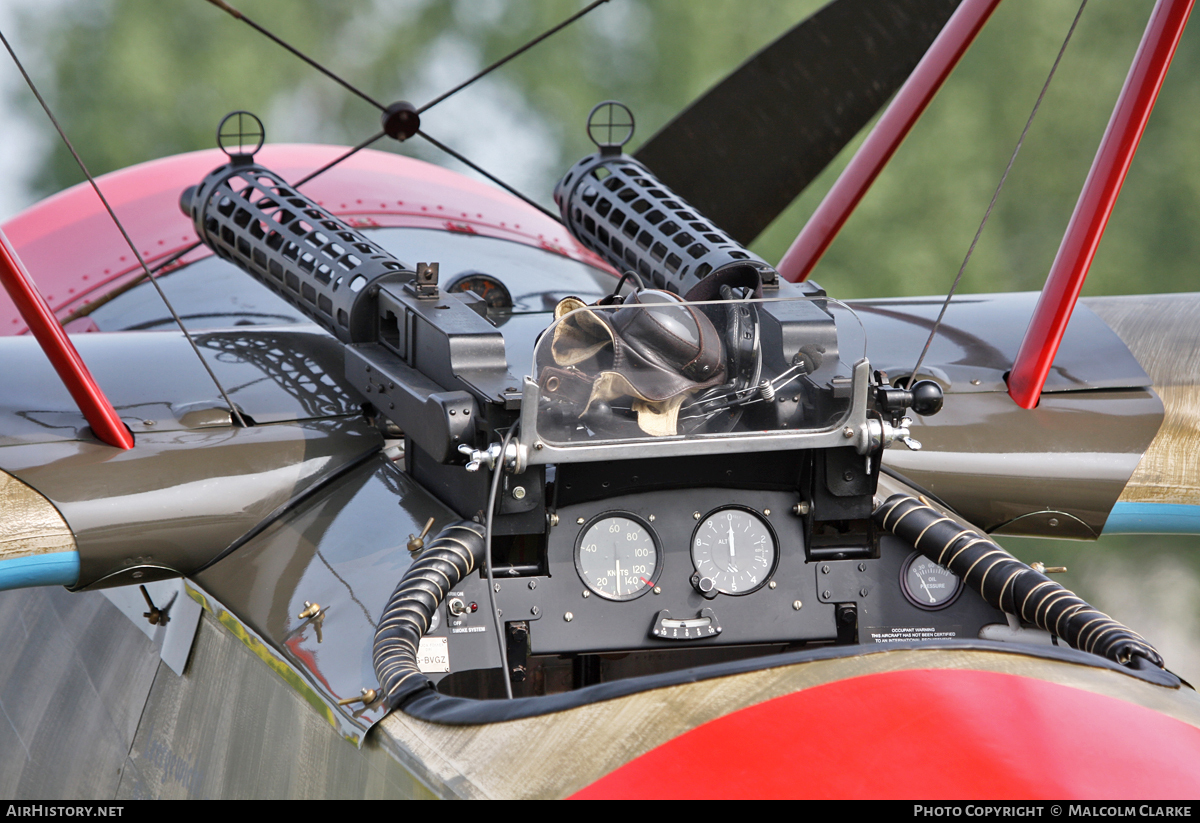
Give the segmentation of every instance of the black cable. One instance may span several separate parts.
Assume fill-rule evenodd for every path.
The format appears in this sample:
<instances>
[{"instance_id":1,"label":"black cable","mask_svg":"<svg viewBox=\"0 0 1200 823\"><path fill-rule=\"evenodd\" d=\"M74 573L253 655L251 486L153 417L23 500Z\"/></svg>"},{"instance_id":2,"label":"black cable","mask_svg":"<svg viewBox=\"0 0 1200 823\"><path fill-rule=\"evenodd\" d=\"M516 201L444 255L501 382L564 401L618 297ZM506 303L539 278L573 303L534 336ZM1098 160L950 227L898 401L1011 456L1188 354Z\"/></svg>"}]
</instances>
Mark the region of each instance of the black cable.
<instances>
[{"instance_id":1,"label":"black cable","mask_svg":"<svg viewBox=\"0 0 1200 823\"><path fill-rule=\"evenodd\" d=\"M483 169L452 149L436 140L423 131L417 131L416 134L422 137L433 145L466 165L470 168L486 177L494 183L557 222L562 223L561 217L553 213Z\"/></svg>"},{"instance_id":2,"label":"black cable","mask_svg":"<svg viewBox=\"0 0 1200 823\"><path fill-rule=\"evenodd\" d=\"M506 638L501 623L495 597L495 584L493 574L492 531L494 512L499 483L503 473L506 450L519 425L519 421L509 429L502 442L500 454L494 472L485 517L484 555L486 559L487 587L490 608L499 645L503 678L507 699L513 699L508 663Z\"/></svg>"},{"instance_id":3,"label":"black cable","mask_svg":"<svg viewBox=\"0 0 1200 823\"><path fill-rule=\"evenodd\" d=\"M970 259L996 203L1000 192L1007 178L1056 71L1088 0L1082 1L1065 38L1007 164L984 215L949 291L908 381L910 387L916 382L919 370L934 339L950 302L955 293Z\"/></svg>"},{"instance_id":4,"label":"black cable","mask_svg":"<svg viewBox=\"0 0 1200 823\"><path fill-rule=\"evenodd\" d=\"M255 22L222 0L209 0L209 2L225 11L235 18L242 21L324 74L351 92L382 111L386 110L386 107L367 94L351 84Z\"/></svg>"},{"instance_id":5,"label":"black cable","mask_svg":"<svg viewBox=\"0 0 1200 823\"><path fill-rule=\"evenodd\" d=\"M645 287L643 281L635 271L631 270L627 270L620 278L612 293L612 297L619 297L621 287L629 280L636 282L636 291L641 292Z\"/></svg>"},{"instance_id":6,"label":"black cable","mask_svg":"<svg viewBox=\"0 0 1200 823\"><path fill-rule=\"evenodd\" d=\"M568 18L558 25L548 30L514 51L490 65L472 77L417 109L419 115L485 76L585 15L608 0L597 0L574 15Z\"/></svg>"},{"instance_id":7,"label":"black cable","mask_svg":"<svg viewBox=\"0 0 1200 823\"><path fill-rule=\"evenodd\" d=\"M2 32L0 38L36 98L49 118L116 226L143 270L144 274L151 282L221 395L241 427L245 428L247 424L240 412L231 400L212 369L199 350L195 342L147 265L144 259L71 142Z\"/></svg>"}]
</instances>

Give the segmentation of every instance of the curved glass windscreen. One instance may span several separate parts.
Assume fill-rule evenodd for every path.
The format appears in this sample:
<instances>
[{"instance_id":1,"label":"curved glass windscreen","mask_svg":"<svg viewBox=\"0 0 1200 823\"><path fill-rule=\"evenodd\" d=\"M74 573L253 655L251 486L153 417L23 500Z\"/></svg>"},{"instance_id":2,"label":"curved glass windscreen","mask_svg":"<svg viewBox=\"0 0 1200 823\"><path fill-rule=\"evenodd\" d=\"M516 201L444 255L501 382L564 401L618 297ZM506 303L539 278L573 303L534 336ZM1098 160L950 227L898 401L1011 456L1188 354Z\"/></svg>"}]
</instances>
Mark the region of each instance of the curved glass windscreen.
<instances>
[{"instance_id":1,"label":"curved glass windscreen","mask_svg":"<svg viewBox=\"0 0 1200 823\"><path fill-rule=\"evenodd\" d=\"M563 300L556 310L556 320L541 337L536 348L531 379L536 385L536 412L526 409L522 420L534 423L539 443L562 446L763 433L827 432L843 425L850 413L854 394L854 364L863 358L864 340L858 318L844 305L821 297L688 303L666 291L644 290L603 305L586 305L578 299Z\"/></svg>"}]
</instances>

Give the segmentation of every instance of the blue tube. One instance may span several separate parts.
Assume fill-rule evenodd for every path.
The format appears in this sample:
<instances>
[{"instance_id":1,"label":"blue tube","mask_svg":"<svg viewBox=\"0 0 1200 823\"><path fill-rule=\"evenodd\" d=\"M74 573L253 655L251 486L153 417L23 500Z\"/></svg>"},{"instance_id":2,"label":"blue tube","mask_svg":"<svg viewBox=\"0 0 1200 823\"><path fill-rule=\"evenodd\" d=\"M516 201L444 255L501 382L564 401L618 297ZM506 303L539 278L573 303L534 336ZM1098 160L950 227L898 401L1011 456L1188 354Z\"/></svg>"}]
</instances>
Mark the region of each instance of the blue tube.
<instances>
[{"instance_id":1,"label":"blue tube","mask_svg":"<svg viewBox=\"0 0 1200 823\"><path fill-rule=\"evenodd\" d=\"M4 560L0 560L0 590L7 590L30 587L54 585L73 586L78 581L80 572L80 557L77 551L64 551Z\"/></svg>"},{"instance_id":2,"label":"blue tube","mask_svg":"<svg viewBox=\"0 0 1200 823\"><path fill-rule=\"evenodd\" d=\"M1115 504L1103 528L1103 534L1200 534L1200 506L1194 505L1121 502Z\"/></svg>"}]
</instances>

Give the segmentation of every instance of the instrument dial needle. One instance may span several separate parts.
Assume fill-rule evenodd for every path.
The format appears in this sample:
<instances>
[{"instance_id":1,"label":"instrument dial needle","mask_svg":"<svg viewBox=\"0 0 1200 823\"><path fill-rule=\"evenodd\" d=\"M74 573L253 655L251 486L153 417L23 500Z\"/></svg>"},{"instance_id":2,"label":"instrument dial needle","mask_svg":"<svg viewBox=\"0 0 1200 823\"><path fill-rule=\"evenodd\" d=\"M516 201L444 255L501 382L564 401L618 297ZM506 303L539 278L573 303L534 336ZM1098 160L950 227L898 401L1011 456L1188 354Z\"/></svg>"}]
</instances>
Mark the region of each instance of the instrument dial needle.
<instances>
[{"instance_id":1,"label":"instrument dial needle","mask_svg":"<svg viewBox=\"0 0 1200 823\"><path fill-rule=\"evenodd\" d=\"M926 591L931 603L936 603L936 599L931 592L928 587L926 581L922 577L922 586Z\"/></svg>"}]
</instances>

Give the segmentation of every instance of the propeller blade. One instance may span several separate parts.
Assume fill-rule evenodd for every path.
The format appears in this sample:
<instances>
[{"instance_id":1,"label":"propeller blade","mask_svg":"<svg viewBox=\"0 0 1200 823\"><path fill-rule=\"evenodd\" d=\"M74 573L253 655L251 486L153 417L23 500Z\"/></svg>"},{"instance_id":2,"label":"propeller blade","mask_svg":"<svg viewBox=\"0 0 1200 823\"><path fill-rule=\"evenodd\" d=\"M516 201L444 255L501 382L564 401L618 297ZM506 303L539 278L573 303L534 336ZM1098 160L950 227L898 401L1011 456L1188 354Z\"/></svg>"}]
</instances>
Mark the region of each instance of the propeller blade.
<instances>
[{"instance_id":1,"label":"propeller blade","mask_svg":"<svg viewBox=\"0 0 1200 823\"><path fill-rule=\"evenodd\" d=\"M754 56L655 134L635 153L662 181L744 245L750 243L783 211L875 114L907 78L961 0L834 0Z\"/></svg>"}]
</instances>

